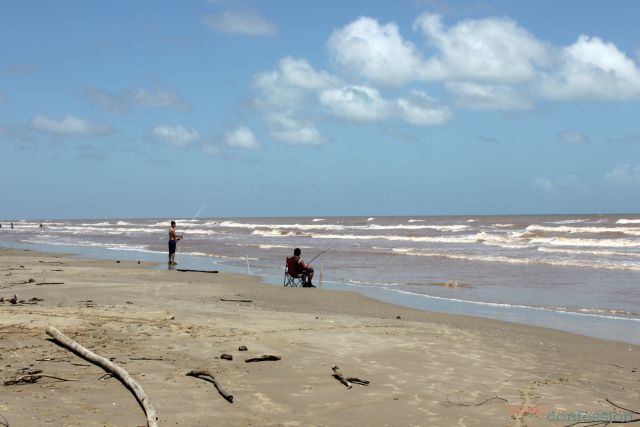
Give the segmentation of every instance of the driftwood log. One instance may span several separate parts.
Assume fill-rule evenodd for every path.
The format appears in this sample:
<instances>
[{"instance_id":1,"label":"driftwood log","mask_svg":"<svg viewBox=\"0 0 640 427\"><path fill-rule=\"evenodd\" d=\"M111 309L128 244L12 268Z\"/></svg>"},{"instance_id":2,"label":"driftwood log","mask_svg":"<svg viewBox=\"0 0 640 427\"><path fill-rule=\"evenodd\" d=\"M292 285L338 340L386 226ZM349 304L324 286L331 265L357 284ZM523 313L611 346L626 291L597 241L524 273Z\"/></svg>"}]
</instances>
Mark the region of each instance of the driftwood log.
<instances>
[{"instance_id":1,"label":"driftwood log","mask_svg":"<svg viewBox=\"0 0 640 427\"><path fill-rule=\"evenodd\" d=\"M97 365L117 378L133 393L145 412L148 427L157 427L157 419L156 412L148 397L141 386L122 368L116 365L107 359L92 352L68 337L54 327L46 327L46 333L61 345L86 360Z\"/></svg>"},{"instance_id":2,"label":"driftwood log","mask_svg":"<svg viewBox=\"0 0 640 427\"><path fill-rule=\"evenodd\" d=\"M233 396L229 393L220 385L218 383L215 377L211 372L204 370L191 370L186 375L202 379L213 383L215 387L218 391L228 402L233 403Z\"/></svg>"},{"instance_id":3,"label":"driftwood log","mask_svg":"<svg viewBox=\"0 0 640 427\"><path fill-rule=\"evenodd\" d=\"M366 386L370 385L368 380L361 379L354 377L344 377L340 370L338 366L334 365L332 369L334 373L333 376L348 388L352 388L352 383Z\"/></svg>"},{"instance_id":4,"label":"driftwood log","mask_svg":"<svg viewBox=\"0 0 640 427\"><path fill-rule=\"evenodd\" d=\"M177 269L177 271L182 272L188 272L207 273L217 273L220 271L216 270L205 270L187 269Z\"/></svg>"},{"instance_id":5,"label":"driftwood log","mask_svg":"<svg viewBox=\"0 0 640 427\"><path fill-rule=\"evenodd\" d=\"M281 360L281 356L271 355L262 355L260 356L246 359L245 362L248 363L252 362L269 361L277 361Z\"/></svg>"}]
</instances>

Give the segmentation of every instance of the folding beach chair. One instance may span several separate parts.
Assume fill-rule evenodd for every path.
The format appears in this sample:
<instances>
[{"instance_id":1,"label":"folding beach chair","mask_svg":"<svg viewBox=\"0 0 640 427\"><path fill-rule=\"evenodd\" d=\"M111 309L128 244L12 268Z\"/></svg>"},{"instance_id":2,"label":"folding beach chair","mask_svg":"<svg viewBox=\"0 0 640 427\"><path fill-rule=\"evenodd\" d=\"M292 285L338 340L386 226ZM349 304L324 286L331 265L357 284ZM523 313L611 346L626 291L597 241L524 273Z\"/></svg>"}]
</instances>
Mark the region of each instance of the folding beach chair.
<instances>
[{"instance_id":1,"label":"folding beach chair","mask_svg":"<svg viewBox=\"0 0 640 427\"><path fill-rule=\"evenodd\" d=\"M305 279L304 275L299 271L298 265L294 257L286 257L285 261L284 286L295 287L301 287L304 285Z\"/></svg>"}]
</instances>

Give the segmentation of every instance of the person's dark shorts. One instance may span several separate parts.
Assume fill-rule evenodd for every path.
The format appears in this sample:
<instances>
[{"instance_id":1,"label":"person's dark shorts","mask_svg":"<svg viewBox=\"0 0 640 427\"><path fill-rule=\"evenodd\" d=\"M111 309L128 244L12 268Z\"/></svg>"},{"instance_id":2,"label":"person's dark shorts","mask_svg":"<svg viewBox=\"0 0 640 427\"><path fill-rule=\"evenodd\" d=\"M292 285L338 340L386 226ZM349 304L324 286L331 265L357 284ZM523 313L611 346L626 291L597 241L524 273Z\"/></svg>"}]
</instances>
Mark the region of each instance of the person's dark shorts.
<instances>
[{"instance_id":1,"label":"person's dark shorts","mask_svg":"<svg viewBox=\"0 0 640 427\"><path fill-rule=\"evenodd\" d=\"M176 252L176 241L174 240L169 240L168 242L169 254L172 254Z\"/></svg>"}]
</instances>

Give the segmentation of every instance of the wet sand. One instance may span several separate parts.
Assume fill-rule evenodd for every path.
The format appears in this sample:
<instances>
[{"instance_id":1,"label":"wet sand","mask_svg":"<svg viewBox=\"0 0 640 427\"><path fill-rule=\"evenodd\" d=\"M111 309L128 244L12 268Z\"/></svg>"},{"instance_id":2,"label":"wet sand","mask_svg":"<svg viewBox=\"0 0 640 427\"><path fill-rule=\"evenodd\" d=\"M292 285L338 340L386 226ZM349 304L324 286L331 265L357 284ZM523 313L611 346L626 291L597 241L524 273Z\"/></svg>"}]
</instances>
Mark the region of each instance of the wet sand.
<instances>
[{"instance_id":1,"label":"wet sand","mask_svg":"<svg viewBox=\"0 0 640 427\"><path fill-rule=\"evenodd\" d=\"M606 400L640 411L640 346L584 337L556 331L476 318L425 312L378 302L355 293L317 289L285 288L262 283L257 278L226 273L212 274L159 270L146 263L85 260L58 254L0 249L0 332L0 379L4 382L34 370L73 382L44 377L32 384L0 385L0 414L13 426L146 426L144 414L132 394L116 379L103 377L104 371L50 341L44 331L52 325L91 351L111 359L140 383L156 408L159 426L262 425L293 426L527 426L572 424L557 416L572 413L609 413L615 410ZM232 404L222 398L211 383L184 375L192 369L210 370L235 399ZM331 365L338 365L345 375L370 380L369 386L354 385L350 390L332 377ZM265 354L279 355L281 360L246 364L245 359ZM19 300L42 299L34 304L12 304L6 301L15 294ZM233 355L231 362L219 358L224 352Z\"/></svg>"}]
</instances>

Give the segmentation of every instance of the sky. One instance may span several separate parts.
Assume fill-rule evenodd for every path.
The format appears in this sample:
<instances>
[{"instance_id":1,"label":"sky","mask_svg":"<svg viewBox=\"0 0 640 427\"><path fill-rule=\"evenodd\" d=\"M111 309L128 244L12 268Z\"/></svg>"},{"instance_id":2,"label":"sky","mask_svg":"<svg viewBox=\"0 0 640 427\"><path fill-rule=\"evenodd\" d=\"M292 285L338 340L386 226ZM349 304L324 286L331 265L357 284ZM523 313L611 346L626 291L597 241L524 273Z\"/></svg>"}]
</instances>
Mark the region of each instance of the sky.
<instances>
[{"instance_id":1,"label":"sky","mask_svg":"<svg viewBox=\"0 0 640 427\"><path fill-rule=\"evenodd\" d=\"M204 205L201 217L439 215L640 213L640 203L640 1L626 0L449 1L445 0L341 1L258 0L0 1L0 219L191 217Z\"/></svg>"}]
</instances>

